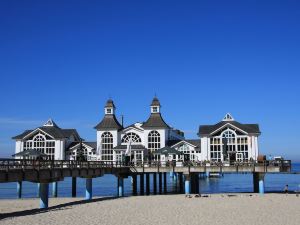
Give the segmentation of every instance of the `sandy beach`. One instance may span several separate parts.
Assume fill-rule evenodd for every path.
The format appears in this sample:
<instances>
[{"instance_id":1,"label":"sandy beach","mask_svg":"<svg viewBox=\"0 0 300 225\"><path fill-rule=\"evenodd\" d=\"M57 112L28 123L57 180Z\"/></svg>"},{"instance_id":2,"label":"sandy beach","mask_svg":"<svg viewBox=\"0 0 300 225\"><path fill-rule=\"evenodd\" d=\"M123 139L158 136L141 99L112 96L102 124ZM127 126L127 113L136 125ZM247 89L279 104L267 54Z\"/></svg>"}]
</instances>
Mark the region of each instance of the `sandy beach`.
<instances>
[{"instance_id":1,"label":"sandy beach","mask_svg":"<svg viewBox=\"0 0 300 225\"><path fill-rule=\"evenodd\" d=\"M300 225L300 198L295 195L273 194L268 194L261 196L254 194L234 194L230 196L226 194L218 194L203 198L187 198L183 195L150 196L127 197L118 199L114 198L97 198L89 202L78 199L65 198L49 199L49 209L45 210L41 210L37 209L39 203L38 199L6 200L0 200L0 225L13 224L45 224L49 225L60 224L70 224L75 225L86 224L126 224L130 225L137 224L225 224L233 225L236 224L250 225L257 224L272 225L276 224Z\"/></svg>"}]
</instances>

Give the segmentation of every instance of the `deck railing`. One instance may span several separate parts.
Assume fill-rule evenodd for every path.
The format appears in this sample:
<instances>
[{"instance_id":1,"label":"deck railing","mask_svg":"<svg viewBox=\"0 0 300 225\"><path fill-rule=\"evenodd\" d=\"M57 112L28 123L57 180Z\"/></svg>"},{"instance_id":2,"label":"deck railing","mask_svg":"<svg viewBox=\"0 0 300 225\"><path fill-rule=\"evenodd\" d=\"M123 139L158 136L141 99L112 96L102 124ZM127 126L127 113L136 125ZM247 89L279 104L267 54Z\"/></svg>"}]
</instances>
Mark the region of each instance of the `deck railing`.
<instances>
[{"instance_id":1,"label":"deck railing","mask_svg":"<svg viewBox=\"0 0 300 225\"><path fill-rule=\"evenodd\" d=\"M242 167L251 167L262 166L266 168L269 167L278 167L282 169L287 168L291 168L291 160L282 160L278 161L270 160L265 161L229 162L219 162L197 161L183 161L177 162L169 161L171 162L155 161L133 162L128 163L117 161L86 161L64 160L40 160L18 159L0 159L0 171L19 170L26 170L33 169L37 170L44 169L80 169L115 168L144 168L149 167L153 168L158 167L198 167L225 167L229 166Z\"/></svg>"}]
</instances>

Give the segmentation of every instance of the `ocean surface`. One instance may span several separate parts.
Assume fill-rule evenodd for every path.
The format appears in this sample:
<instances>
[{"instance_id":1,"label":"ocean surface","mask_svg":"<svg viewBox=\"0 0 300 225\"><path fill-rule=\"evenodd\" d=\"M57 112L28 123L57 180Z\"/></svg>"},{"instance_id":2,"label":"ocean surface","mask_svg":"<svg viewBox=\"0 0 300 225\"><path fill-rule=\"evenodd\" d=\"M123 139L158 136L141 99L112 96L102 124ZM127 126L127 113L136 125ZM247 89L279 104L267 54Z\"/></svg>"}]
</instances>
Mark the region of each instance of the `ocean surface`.
<instances>
[{"instance_id":1,"label":"ocean surface","mask_svg":"<svg viewBox=\"0 0 300 225\"><path fill-rule=\"evenodd\" d=\"M228 193L249 192L253 192L252 174L223 174L225 175L219 178L200 178L200 193ZM300 191L300 174L266 174L265 179L265 192L282 192L287 183L290 191ZM113 175L106 175L102 177L93 179L93 196L116 196L117 192L117 178ZM13 199L17 198L17 183L14 182L10 183L0 183L0 199ZM27 182L23 182L23 190L22 194L23 198L33 198L37 197L38 187L36 183ZM71 178L66 178L65 180L58 183L58 197L71 197ZM77 197L85 197L85 179L77 178ZM126 196L130 196L132 194L131 177L124 179L124 192ZM175 182L167 173L168 189L168 193L174 193L176 189L175 186ZM292 164L292 172L300 172L300 163ZM49 196L52 197L52 185L49 185ZM150 190L152 194L152 187L153 189L152 180L152 174L150 178L151 185ZM139 192L139 178L137 187ZM157 185L158 183L158 177L157 179Z\"/></svg>"}]
</instances>

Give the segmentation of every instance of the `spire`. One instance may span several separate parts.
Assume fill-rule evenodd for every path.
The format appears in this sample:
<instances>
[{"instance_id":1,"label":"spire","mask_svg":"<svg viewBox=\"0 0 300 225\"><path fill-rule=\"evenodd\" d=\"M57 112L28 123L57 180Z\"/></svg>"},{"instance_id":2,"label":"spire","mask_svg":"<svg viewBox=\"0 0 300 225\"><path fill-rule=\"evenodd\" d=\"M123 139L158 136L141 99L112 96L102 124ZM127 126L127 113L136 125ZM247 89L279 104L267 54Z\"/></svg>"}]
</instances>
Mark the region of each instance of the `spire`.
<instances>
[{"instance_id":1,"label":"spire","mask_svg":"<svg viewBox=\"0 0 300 225\"><path fill-rule=\"evenodd\" d=\"M50 117L45 124L42 126L47 127L58 127L56 123L55 123Z\"/></svg>"},{"instance_id":2,"label":"spire","mask_svg":"<svg viewBox=\"0 0 300 225\"><path fill-rule=\"evenodd\" d=\"M116 108L114 104L112 99L108 99L104 108L105 110L105 115L110 115L116 113L114 112Z\"/></svg>"},{"instance_id":3,"label":"spire","mask_svg":"<svg viewBox=\"0 0 300 225\"><path fill-rule=\"evenodd\" d=\"M223 119L222 121L234 121L234 119L231 115L230 113L227 113Z\"/></svg>"},{"instance_id":4,"label":"spire","mask_svg":"<svg viewBox=\"0 0 300 225\"><path fill-rule=\"evenodd\" d=\"M155 94L155 97L154 97L150 106L151 106L151 113L160 113L160 106L161 108L160 102L156 96Z\"/></svg>"}]
</instances>

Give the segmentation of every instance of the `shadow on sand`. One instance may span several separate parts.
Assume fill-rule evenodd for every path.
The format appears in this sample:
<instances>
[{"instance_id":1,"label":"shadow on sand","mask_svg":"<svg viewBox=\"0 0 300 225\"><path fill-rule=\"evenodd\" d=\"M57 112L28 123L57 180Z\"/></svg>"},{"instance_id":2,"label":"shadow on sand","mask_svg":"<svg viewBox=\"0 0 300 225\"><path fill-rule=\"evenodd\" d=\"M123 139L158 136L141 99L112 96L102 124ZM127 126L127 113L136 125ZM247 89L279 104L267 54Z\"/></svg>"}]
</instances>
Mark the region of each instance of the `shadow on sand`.
<instances>
[{"instance_id":1,"label":"shadow on sand","mask_svg":"<svg viewBox=\"0 0 300 225\"><path fill-rule=\"evenodd\" d=\"M99 202L107 200L117 199L119 197L105 197L101 198L97 198L90 200L80 200L67 203L60 204L53 206L49 207L46 209L33 209L21 211L6 213L0 214L0 220L13 217L20 217L30 215L32 215L44 213L52 211L63 210L67 209L72 206L77 205L89 204L90 203Z\"/></svg>"}]
</instances>

